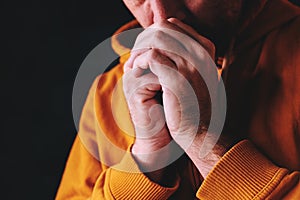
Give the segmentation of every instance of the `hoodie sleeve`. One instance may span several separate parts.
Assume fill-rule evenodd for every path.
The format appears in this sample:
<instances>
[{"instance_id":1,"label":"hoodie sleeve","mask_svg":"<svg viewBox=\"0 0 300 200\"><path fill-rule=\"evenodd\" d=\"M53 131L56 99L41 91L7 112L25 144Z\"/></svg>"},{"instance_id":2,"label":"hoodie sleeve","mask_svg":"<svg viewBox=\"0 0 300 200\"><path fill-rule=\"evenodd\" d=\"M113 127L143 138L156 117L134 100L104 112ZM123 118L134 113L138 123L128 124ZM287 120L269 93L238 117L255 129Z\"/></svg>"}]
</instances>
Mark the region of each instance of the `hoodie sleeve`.
<instances>
[{"instance_id":1,"label":"hoodie sleeve","mask_svg":"<svg viewBox=\"0 0 300 200\"><path fill-rule=\"evenodd\" d=\"M202 200L211 199L216 199L220 200L230 199L234 200L243 199L300 199L300 172L296 171L292 172L286 169L278 167L271 162L255 148L253 144L248 140L244 140L233 147L226 153L210 173L202 184L197 193L197 197Z\"/></svg>"},{"instance_id":2,"label":"hoodie sleeve","mask_svg":"<svg viewBox=\"0 0 300 200\"><path fill-rule=\"evenodd\" d=\"M81 143L79 137L76 137L66 166L64 174L57 193L56 200L63 200L68 199L72 200L89 199L95 200L102 199L168 199L177 189L179 185L179 181L177 180L174 186L169 188L167 187L163 187L151 181L142 173L132 173L120 171L112 168L102 169L101 163L92 156ZM119 165L124 165L128 168L130 168L135 172L138 168L132 157L128 156L123 158Z\"/></svg>"},{"instance_id":3,"label":"hoodie sleeve","mask_svg":"<svg viewBox=\"0 0 300 200\"><path fill-rule=\"evenodd\" d=\"M95 106L94 97L98 82L97 78L91 88L82 112L79 128L79 132L73 144L58 191L57 190L56 200L71 200L90 199L94 200L103 199L166 199L176 191L179 185L179 178L174 181L174 184L169 187L164 187L151 181L148 177L141 172L130 153L126 154L117 165L107 167L97 159L96 159L100 154L96 137L97 137L97 131L95 121ZM87 145L95 147L93 151L87 150ZM121 171L116 169L127 169ZM86 136L82 137L81 138L82 134Z\"/></svg>"}]
</instances>

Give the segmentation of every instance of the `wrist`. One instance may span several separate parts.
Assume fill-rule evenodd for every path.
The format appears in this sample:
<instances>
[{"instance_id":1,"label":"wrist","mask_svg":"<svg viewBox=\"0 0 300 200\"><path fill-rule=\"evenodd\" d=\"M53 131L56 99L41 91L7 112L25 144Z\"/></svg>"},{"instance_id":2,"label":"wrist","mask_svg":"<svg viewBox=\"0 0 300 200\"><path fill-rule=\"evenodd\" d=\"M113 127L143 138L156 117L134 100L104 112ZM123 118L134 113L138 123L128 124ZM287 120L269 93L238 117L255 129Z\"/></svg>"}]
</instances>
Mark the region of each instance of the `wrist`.
<instances>
[{"instance_id":1,"label":"wrist","mask_svg":"<svg viewBox=\"0 0 300 200\"><path fill-rule=\"evenodd\" d=\"M191 145L186 151L187 154L193 162L203 177L206 178L206 177L209 173L219 161L226 152L232 147L234 143L228 138L223 135L222 135L218 138L217 143L214 144L215 139L215 135L213 134L203 133L198 135L197 135ZM204 146L211 146L212 148L207 152L203 155L203 149L201 149L206 147ZM205 140L205 145L204 143Z\"/></svg>"},{"instance_id":2,"label":"wrist","mask_svg":"<svg viewBox=\"0 0 300 200\"><path fill-rule=\"evenodd\" d=\"M169 143L171 142L171 138L169 137L167 138L163 138L160 140L153 140L149 141L141 140L136 140L134 144L131 149L132 155L142 173L143 173L152 181L162 186L167 187L173 187L175 182L176 174L176 168L172 167L172 163L170 166L169 160L171 156L172 151L169 147Z\"/></svg>"},{"instance_id":3,"label":"wrist","mask_svg":"<svg viewBox=\"0 0 300 200\"><path fill-rule=\"evenodd\" d=\"M152 137L147 139L145 138L136 138L134 143L131 149L131 152L138 165L139 165L142 171L154 171L151 169L157 169L157 166L159 166L158 161L160 162L167 162L171 156L171 149L169 149L169 145L172 140L168 133L168 132L164 133L166 134L160 134L156 137ZM161 130L163 131L168 131L166 130ZM161 163L159 164L162 165Z\"/></svg>"},{"instance_id":4,"label":"wrist","mask_svg":"<svg viewBox=\"0 0 300 200\"><path fill-rule=\"evenodd\" d=\"M203 177L205 179L212 169L215 167L222 157L227 151L223 146L216 144L210 152L204 157L195 159L197 161L197 165L196 165L199 171Z\"/></svg>"}]
</instances>

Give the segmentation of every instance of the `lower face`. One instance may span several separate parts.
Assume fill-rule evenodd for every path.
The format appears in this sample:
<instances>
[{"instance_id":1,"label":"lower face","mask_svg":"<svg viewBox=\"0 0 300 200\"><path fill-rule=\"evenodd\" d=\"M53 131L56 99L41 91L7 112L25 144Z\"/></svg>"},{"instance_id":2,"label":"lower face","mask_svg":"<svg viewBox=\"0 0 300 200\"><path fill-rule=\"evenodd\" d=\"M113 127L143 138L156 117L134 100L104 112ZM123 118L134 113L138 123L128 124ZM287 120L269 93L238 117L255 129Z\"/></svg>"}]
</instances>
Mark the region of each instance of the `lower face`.
<instances>
[{"instance_id":1,"label":"lower face","mask_svg":"<svg viewBox=\"0 0 300 200\"><path fill-rule=\"evenodd\" d=\"M123 0L125 4L142 26L146 28L161 18L161 20L166 19L170 17L174 17L178 18L195 29L200 34L212 40L217 45L216 43L220 43L220 38L223 39L230 36L235 29L242 6L242 0Z\"/></svg>"}]
</instances>

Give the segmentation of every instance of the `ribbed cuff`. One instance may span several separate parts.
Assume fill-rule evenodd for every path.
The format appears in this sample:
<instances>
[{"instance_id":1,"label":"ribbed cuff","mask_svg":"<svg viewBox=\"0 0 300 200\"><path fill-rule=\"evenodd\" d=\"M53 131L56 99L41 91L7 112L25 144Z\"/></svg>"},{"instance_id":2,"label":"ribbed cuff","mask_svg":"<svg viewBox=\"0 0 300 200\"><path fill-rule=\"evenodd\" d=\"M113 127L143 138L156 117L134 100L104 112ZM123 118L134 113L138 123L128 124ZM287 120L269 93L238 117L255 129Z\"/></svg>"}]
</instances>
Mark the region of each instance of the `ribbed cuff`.
<instances>
[{"instance_id":1,"label":"ribbed cuff","mask_svg":"<svg viewBox=\"0 0 300 200\"><path fill-rule=\"evenodd\" d=\"M159 199L159 200L168 198L176 191L179 186L179 177L177 178L175 183L173 187L169 188L160 186L160 185L153 182L140 171L138 166L135 162L131 154L127 154L118 165L117 169L111 168L108 170L107 175L110 183L109 185L111 192L115 199ZM121 168L123 170L117 170Z\"/></svg>"},{"instance_id":2,"label":"ribbed cuff","mask_svg":"<svg viewBox=\"0 0 300 200\"><path fill-rule=\"evenodd\" d=\"M229 199L233 200L238 199L264 199L274 190L284 176L288 173L287 169L280 168L276 166L260 153L256 149L249 140L244 140L236 145L227 152L209 174L202 184L197 193L197 197L202 200L211 199L225 200Z\"/></svg>"}]
</instances>

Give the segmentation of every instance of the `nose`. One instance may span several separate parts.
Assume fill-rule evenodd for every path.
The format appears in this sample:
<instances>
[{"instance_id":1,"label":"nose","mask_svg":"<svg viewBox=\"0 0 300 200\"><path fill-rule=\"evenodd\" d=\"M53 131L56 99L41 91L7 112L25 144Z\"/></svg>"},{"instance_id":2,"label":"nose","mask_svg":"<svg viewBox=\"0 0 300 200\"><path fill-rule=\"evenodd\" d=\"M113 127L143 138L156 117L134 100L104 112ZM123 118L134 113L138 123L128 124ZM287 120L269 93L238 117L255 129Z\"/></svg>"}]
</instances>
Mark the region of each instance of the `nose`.
<instances>
[{"instance_id":1,"label":"nose","mask_svg":"<svg viewBox=\"0 0 300 200\"><path fill-rule=\"evenodd\" d=\"M150 3L153 16L153 21L154 23L163 21L171 17L174 17L180 19L181 21L184 16L181 10L180 0L150 0L151 4Z\"/></svg>"}]
</instances>

